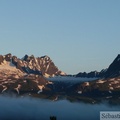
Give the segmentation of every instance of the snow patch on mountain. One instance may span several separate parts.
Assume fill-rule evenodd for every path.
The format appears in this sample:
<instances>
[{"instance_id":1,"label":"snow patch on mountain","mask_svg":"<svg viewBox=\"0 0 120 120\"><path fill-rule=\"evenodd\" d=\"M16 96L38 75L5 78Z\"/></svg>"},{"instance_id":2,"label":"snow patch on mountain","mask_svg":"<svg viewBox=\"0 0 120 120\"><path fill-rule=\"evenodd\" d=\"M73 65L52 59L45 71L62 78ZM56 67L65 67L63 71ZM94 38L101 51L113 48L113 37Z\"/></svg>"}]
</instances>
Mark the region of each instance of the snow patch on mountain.
<instances>
[{"instance_id":1,"label":"snow patch on mountain","mask_svg":"<svg viewBox=\"0 0 120 120\"><path fill-rule=\"evenodd\" d=\"M5 69L13 71L18 71L18 70L15 65L10 62L8 62L4 60L2 64L0 66L0 70Z\"/></svg>"},{"instance_id":2,"label":"snow patch on mountain","mask_svg":"<svg viewBox=\"0 0 120 120\"><path fill-rule=\"evenodd\" d=\"M2 64L1 62L0 69L0 74L1 78L2 78L4 74L4 77L7 76L5 77L10 76L12 75L14 78L18 79L20 76L24 76L26 74L21 71L22 70L17 69L15 65L10 62L9 62L5 60L4 60ZM1 75L2 75L2 76L1 77Z\"/></svg>"},{"instance_id":3,"label":"snow patch on mountain","mask_svg":"<svg viewBox=\"0 0 120 120\"><path fill-rule=\"evenodd\" d=\"M44 90L42 89L46 87L43 85L38 85L38 87L40 90L39 89L38 94L42 92Z\"/></svg>"}]
</instances>

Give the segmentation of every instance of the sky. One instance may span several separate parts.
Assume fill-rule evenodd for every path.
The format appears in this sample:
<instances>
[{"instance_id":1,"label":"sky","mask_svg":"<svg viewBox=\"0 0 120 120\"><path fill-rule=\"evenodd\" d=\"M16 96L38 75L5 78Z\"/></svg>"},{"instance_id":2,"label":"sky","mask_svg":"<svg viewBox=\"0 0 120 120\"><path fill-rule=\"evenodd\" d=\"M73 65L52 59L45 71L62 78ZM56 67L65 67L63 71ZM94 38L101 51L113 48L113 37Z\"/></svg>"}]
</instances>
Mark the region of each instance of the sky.
<instances>
[{"instance_id":1,"label":"sky","mask_svg":"<svg viewBox=\"0 0 120 120\"><path fill-rule=\"evenodd\" d=\"M96 70L99 71L104 68L107 68L119 53L120 49L120 0L1 0L0 3L0 54L5 55L3 54L11 53L21 58L26 54L31 55L33 54L36 58L44 55L48 55L59 69L69 74L76 74L79 72L84 72L84 71L88 72Z\"/></svg>"}]
</instances>

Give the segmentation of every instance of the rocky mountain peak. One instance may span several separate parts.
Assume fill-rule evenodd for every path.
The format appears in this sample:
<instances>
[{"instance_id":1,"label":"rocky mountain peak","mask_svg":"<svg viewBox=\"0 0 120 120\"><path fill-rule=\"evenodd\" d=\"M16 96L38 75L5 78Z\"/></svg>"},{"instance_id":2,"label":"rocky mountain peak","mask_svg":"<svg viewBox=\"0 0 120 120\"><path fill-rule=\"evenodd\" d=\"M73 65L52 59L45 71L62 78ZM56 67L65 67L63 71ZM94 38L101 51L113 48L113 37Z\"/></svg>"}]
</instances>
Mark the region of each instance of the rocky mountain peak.
<instances>
[{"instance_id":1,"label":"rocky mountain peak","mask_svg":"<svg viewBox=\"0 0 120 120\"><path fill-rule=\"evenodd\" d=\"M120 55L119 53L115 60L120 61Z\"/></svg>"},{"instance_id":2,"label":"rocky mountain peak","mask_svg":"<svg viewBox=\"0 0 120 120\"><path fill-rule=\"evenodd\" d=\"M51 60L49 56L45 55L46 56L36 57L33 55L28 56L27 53L22 59L15 57L17 56L11 56L13 55L9 53L9 54L2 56L4 55L0 55L0 64L4 63L5 61L9 62L14 65L17 66L15 67L25 73L30 74L34 74L43 75L49 77L47 76L61 75L65 75L65 73L59 70L58 67L56 67L52 60Z\"/></svg>"},{"instance_id":3,"label":"rocky mountain peak","mask_svg":"<svg viewBox=\"0 0 120 120\"><path fill-rule=\"evenodd\" d=\"M21 59L24 60L26 61L29 56L27 54Z\"/></svg>"},{"instance_id":4,"label":"rocky mountain peak","mask_svg":"<svg viewBox=\"0 0 120 120\"><path fill-rule=\"evenodd\" d=\"M12 54L10 53L8 54L7 54L4 56L6 61L10 61L12 58Z\"/></svg>"},{"instance_id":5,"label":"rocky mountain peak","mask_svg":"<svg viewBox=\"0 0 120 120\"><path fill-rule=\"evenodd\" d=\"M81 72L76 75L76 77L89 77L87 78L91 77L106 78L112 78L120 76L120 54L118 54L116 58L114 60L109 66L108 68L104 69L99 72L95 71L92 71L88 73L84 72L83 73Z\"/></svg>"},{"instance_id":6,"label":"rocky mountain peak","mask_svg":"<svg viewBox=\"0 0 120 120\"><path fill-rule=\"evenodd\" d=\"M108 68L108 69L105 76L106 78L109 77L115 77L120 75L120 54L118 54L118 55L110 65Z\"/></svg>"},{"instance_id":7,"label":"rocky mountain peak","mask_svg":"<svg viewBox=\"0 0 120 120\"><path fill-rule=\"evenodd\" d=\"M47 88L47 85L52 84L43 77L42 72L43 71L42 64L39 64L39 59L32 56L25 55L23 59L20 59L15 56L11 56L13 55L9 53L10 54L4 55L0 55L0 93L7 92L15 92L19 94L22 93L29 93L29 92L38 94L42 92L43 90ZM51 74L55 74L53 70ZM54 69L55 66L53 66L53 69Z\"/></svg>"}]
</instances>

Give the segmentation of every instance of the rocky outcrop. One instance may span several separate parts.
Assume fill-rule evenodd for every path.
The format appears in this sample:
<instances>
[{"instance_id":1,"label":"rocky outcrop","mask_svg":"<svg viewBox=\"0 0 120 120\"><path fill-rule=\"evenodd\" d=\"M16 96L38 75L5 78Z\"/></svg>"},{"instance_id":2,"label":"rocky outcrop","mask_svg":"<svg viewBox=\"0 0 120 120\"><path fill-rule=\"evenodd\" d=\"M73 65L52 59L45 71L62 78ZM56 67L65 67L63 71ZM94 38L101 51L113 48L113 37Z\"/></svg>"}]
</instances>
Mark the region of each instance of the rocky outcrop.
<instances>
[{"instance_id":1,"label":"rocky outcrop","mask_svg":"<svg viewBox=\"0 0 120 120\"><path fill-rule=\"evenodd\" d=\"M37 94L41 94L39 93L50 91L51 88L48 86L50 86L54 83L48 81L44 76L48 75L46 76L62 75L66 73L61 73L63 72L59 70L48 56L44 56L36 58L32 55L30 56L26 55L21 59L20 59L15 56L10 55L12 54L8 54L3 56L1 54L0 57L0 93L9 92L14 92L18 94L23 94L27 93L32 94L30 93Z\"/></svg>"},{"instance_id":2,"label":"rocky outcrop","mask_svg":"<svg viewBox=\"0 0 120 120\"><path fill-rule=\"evenodd\" d=\"M95 71L89 72L90 73L82 72L81 72L74 76L79 77L89 77L87 78L91 77L106 78L112 78L120 76L120 54L118 54L118 55L115 59L110 65L107 69L104 69L99 72Z\"/></svg>"},{"instance_id":3,"label":"rocky outcrop","mask_svg":"<svg viewBox=\"0 0 120 120\"><path fill-rule=\"evenodd\" d=\"M0 64L3 63L4 58L2 57L4 56L0 55Z\"/></svg>"},{"instance_id":4,"label":"rocky outcrop","mask_svg":"<svg viewBox=\"0 0 120 120\"><path fill-rule=\"evenodd\" d=\"M120 77L117 77L115 78L101 79L93 81L88 82L84 82L80 84L77 84L75 88L75 90L78 94L82 95L93 96L98 96L96 97L103 96L119 96L120 92Z\"/></svg>"},{"instance_id":5,"label":"rocky outcrop","mask_svg":"<svg viewBox=\"0 0 120 120\"><path fill-rule=\"evenodd\" d=\"M108 68L107 72L106 70L105 78L111 78L115 77L120 76L120 53L110 65Z\"/></svg>"},{"instance_id":6,"label":"rocky outcrop","mask_svg":"<svg viewBox=\"0 0 120 120\"><path fill-rule=\"evenodd\" d=\"M81 72L74 76L79 77L84 77L91 78L95 77L100 78L104 78L107 70L108 69L104 69L99 72L97 71L92 71L88 73L84 72Z\"/></svg>"},{"instance_id":7,"label":"rocky outcrop","mask_svg":"<svg viewBox=\"0 0 120 120\"><path fill-rule=\"evenodd\" d=\"M21 70L21 71L26 73L29 74L43 75L47 77L51 76L60 75L66 75L65 73L58 69L50 58L51 57L46 56L38 57L37 58L32 55L30 56L26 55L21 59L20 59L15 56L10 55L12 54L8 54L4 56L1 55L0 58L0 64L4 64L5 60L6 62L10 62L11 66L13 63L14 67L15 65L17 69Z\"/></svg>"},{"instance_id":8,"label":"rocky outcrop","mask_svg":"<svg viewBox=\"0 0 120 120\"><path fill-rule=\"evenodd\" d=\"M120 53L110 65L108 68L108 69L103 70L100 72L92 71L94 72L86 73L80 73L75 76L78 77L96 77L100 79L97 80L88 82L84 82L79 84L78 83L74 90L77 91L78 94L85 95L90 96L88 95L99 96L107 96L111 95L111 96L115 95L119 96L120 92Z\"/></svg>"},{"instance_id":9,"label":"rocky outcrop","mask_svg":"<svg viewBox=\"0 0 120 120\"><path fill-rule=\"evenodd\" d=\"M10 53L6 55L5 54L4 58L6 61L10 61L12 57L12 54Z\"/></svg>"},{"instance_id":10,"label":"rocky outcrop","mask_svg":"<svg viewBox=\"0 0 120 120\"><path fill-rule=\"evenodd\" d=\"M31 69L39 73L41 71L42 74L46 76L62 75L64 75L66 74L58 69L50 58L51 57L45 56L35 58L32 54L32 56L25 55L23 59L23 61L26 61L24 62L28 64L26 66L30 69Z\"/></svg>"},{"instance_id":11,"label":"rocky outcrop","mask_svg":"<svg viewBox=\"0 0 120 120\"><path fill-rule=\"evenodd\" d=\"M33 93L35 94L43 92L47 87L49 84L53 84L48 81L41 75L32 74L28 74L24 72L17 68L16 67L13 63L12 65L11 62L3 60L2 64L0 66L0 93L9 92L14 92L18 94Z\"/></svg>"},{"instance_id":12,"label":"rocky outcrop","mask_svg":"<svg viewBox=\"0 0 120 120\"><path fill-rule=\"evenodd\" d=\"M1 64L5 61L10 61L12 57L12 55L10 53L5 55L4 56L0 55L0 64Z\"/></svg>"}]
</instances>

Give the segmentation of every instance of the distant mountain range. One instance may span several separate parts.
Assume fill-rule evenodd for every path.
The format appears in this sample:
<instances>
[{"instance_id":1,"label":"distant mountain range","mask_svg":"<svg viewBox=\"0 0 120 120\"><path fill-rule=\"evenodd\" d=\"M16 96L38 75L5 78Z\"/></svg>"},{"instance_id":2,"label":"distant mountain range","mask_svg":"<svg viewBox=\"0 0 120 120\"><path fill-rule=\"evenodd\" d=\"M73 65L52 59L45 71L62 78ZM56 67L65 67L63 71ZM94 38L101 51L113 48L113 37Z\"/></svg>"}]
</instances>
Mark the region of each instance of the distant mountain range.
<instances>
[{"instance_id":1,"label":"distant mountain range","mask_svg":"<svg viewBox=\"0 0 120 120\"><path fill-rule=\"evenodd\" d=\"M120 76L120 55L118 55L115 59L110 65L108 68L104 69L103 68L100 72L94 71L88 73L84 72L83 73L81 72L76 75L76 77L86 77L91 78L91 77L106 78L110 78Z\"/></svg>"},{"instance_id":2,"label":"distant mountain range","mask_svg":"<svg viewBox=\"0 0 120 120\"><path fill-rule=\"evenodd\" d=\"M80 82L72 83L68 80L64 80L62 79L66 77L69 79L70 76L58 69L50 58L50 57L46 56L38 57L37 58L32 55L30 56L26 55L22 58L21 59L16 57L11 54L6 54L8 55L0 55L0 93L4 94L5 93L12 93L33 95L33 96L51 99L62 96L68 96L77 99L82 96L93 96L91 97L100 96L115 96L120 97L120 56L119 54L106 70L105 68L99 72L95 71L93 71L89 73L83 72L85 73L79 73L73 77L72 76L72 81L74 82L74 79L77 78L79 79L79 77L84 78L88 78L88 80L90 80L89 78L95 78L91 81L82 81ZM61 79L57 80L58 79L51 81L47 78L49 77L55 77L53 76L57 76Z\"/></svg>"},{"instance_id":3,"label":"distant mountain range","mask_svg":"<svg viewBox=\"0 0 120 120\"><path fill-rule=\"evenodd\" d=\"M38 57L37 58L32 55L30 56L26 55L22 58L21 59L16 56L12 56L12 54L8 53L10 54L4 55L0 55L0 66L1 64L3 65L7 63L5 62L9 62L10 67L11 66L14 66L21 71L25 73L30 74L42 75L46 77L63 76L67 75L66 73L58 69L58 67L56 67L54 63L50 58L51 57L46 56ZM116 77L120 75L120 55L118 55L115 59L110 65L108 68L104 69L103 68L100 72L96 71L92 71L88 73L84 72L80 72L77 74L73 76L80 77L86 77L90 78L92 77L103 78Z\"/></svg>"}]
</instances>

